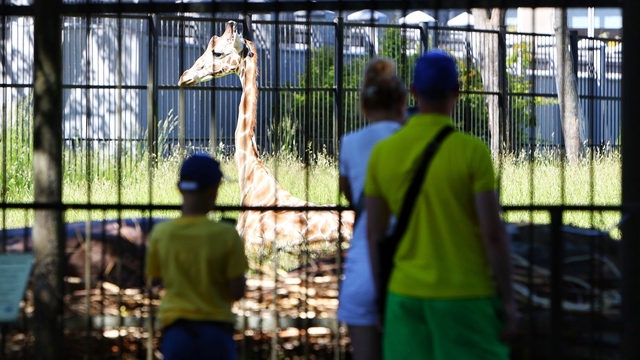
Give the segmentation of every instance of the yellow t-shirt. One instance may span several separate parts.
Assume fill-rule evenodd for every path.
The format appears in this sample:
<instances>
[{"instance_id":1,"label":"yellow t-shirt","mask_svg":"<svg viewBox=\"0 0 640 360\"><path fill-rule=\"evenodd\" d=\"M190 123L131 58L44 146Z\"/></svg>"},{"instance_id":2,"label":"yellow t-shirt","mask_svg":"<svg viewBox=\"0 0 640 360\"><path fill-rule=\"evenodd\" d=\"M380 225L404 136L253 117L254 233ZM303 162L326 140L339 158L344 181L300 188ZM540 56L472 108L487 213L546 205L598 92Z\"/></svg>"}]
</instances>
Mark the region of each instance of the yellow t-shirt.
<instances>
[{"instance_id":1,"label":"yellow t-shirt","mask_svg":"<svg viewBox=\"0 0 640 360\"><path fill-rule=\"evenodd\" d=\"M229 293L228 280L244 275L247 268L247 262L244 250L244 243L233 226L229 224L209 220L204 216L187 216L157 224L150 233L146 258L146 275L154 279L162 280L165 290L159 310L159 317L163 327L180 318L194 320L209 320L235 322L235 317L231 310L233 300Z\"/></svg>"},{"instance_id":2,"label":"yellow t-shirt","mask_svg":"<svg viewBox=\"0 0 640 360\"><path fill-rule=\"evenodd\" d=\"M454 132L446 138L435 155L423 183L405 233L394 259L394 266L389 285L389 290L398 294L423 298L456 298L490 296L495 294L491 273L485 254L474 204L474 194L495 190L496 186L494 170L488 149L479 139L460 132ZM448 117L432 114L415 116L397 133L377 144L370 158L365 188L366 195L384 198L393 213L398 216L407 190L417 167L417 159L423 154L426 147L439 131L446 125L453 125Z\"/></svg>"}]
</instances>

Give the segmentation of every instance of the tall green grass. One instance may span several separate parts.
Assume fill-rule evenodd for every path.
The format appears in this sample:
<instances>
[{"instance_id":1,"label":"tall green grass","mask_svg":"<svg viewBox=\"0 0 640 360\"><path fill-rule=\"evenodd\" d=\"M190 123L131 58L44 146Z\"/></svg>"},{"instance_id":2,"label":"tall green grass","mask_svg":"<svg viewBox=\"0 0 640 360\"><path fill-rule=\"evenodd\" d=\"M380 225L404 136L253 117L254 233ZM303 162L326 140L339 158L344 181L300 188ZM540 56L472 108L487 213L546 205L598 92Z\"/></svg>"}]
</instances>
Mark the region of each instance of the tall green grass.
<instances>
[{"instance_id":1,"label":"tall green grass","mask_svg":"<svg viewBox=\"0 0 640 360\"><path fill-rule=\"evenodd\" d=\"M606 153L602 152L591 153L575 163L570 164L559 160L554 154L539 154L533 157L509 155L503 158L498 169L501 204L511 206L554 206L558 205L581 206L619 206L621 202L621 157L618 151L610 151ZM619 236L619 231L616 227L621 217L619 212L602 212L568 211L563 213L563 223L576 226L611 231L613 236ZM548 223L550 219L549 213L545 211L534 212L522 211L513 211L505 214L505 220L512 222Z\"/></svg>"},{"instance_id":2,"label":"tall green grass","mask_svg":"<svg viewBox=\"0 0 640 360\"><path fill-rule=\"evenodd\" d=\"M601 205L616 206L621 204L621 158L617 151L589 153L581 161L571 164L561 161L553 151L530 154L513 154L504 156L496 163L502 204L510 206L550 205ZM63 200L64 204L87 204L172 205L179 206L181 198L176 186L182 155L194 149L171 152L164 146L161 152L164 156L151 161L143 148L134 154L126 153L119 158L100 149L64 149ZM324 152L309 154L309 163L305 164L286 146L275 155L262 155L263 162L285 189L298 198L319 204L348 204L338 190L338 167L335 159ZM2 126L0 167L4 172L0 182L3 202L11 204L28 204L34 201L31 136L32 128L29 121L14 121ZM575 226L605 230L614 229L620 218L619 212L601 212L574 211L564 213L564 222ZM65 213L65 221L101 220L106 218L151 216L158 217L175 217L179 212L170 210L140 211L89 211L71 209ZM218 205L239 205L240 197L236 167L233 158L221 156L220 160L226 179L220 187ZM0 209L0 226L7 228L32 226L32 211L17 209ZM505 214L506 221L548 223L550 218L548 212L511 211ZM173 129L174 117L169 117L161 129L160 139ZM31 119L29 106L24 104L16 118ZM223 214L232 217L238 214Z\"/></svg>"},{"instance_id":3,"label":"tall green grass","mask_svg":"<svg viewBox=\"0 0 640 360\"><path fill-rule=\"evenodd\" d=\"M100 154L66 150L64 155L78 157L83 160L69 163L64 169L63 180L63 203L68 204L88 204L169 205L179 206L181 199L177 186L179 166L182 160L182 156L176 155L156 160L151 167L146 155L136 161L117 161ZM264 156L263 162L285 189L300 198L319 204L338 204L346 205L344 198L339 196L337 179L338 175L337 164L325 154L313 156L313 165L306 166L301 162L290 157L284 160L271 156ZM7 170L7 203L29 203L33 201L32 165L14 163ZM236 206L240 204L240 194L235 163L232 158L219 158L225 177L218 194L218 204ZM32 225L22 210L6 210L8 218L6 227L19 227ZM126 211L118 213L116 210L104 212L93 211L96 220L105 218L149 216L142 211ZM86 211L76 210L68 210L65 215L66 221L86 221ZM168 210L155 211L151 216L159 217L176 216L177 212Z\"/></svg>"},{"instance_id":4,"label":"tall green grass","mask_svg":"<svg viewBox=\"0 0 640 360\"><path fill-rule=\"evenodd\" d=\"M512 155L503 157L498 167L501 204L510 206L547 205L608 205L615 206L621 204L621 159L618 153L614 152L607 155L599 154L586 158L575 164L570 164L555 160L550 157L537 157L533 159ZM176 187L181 157L175 156L159 159L152 168L146 156L137 162L111 160L107 162L97 154L85 154L77 151L66 156L85 156L94 160L65 168L63 184L63 201L68 204L125 204L146 205L151 204L180 205L180 195ZM312 156L312 165L307 165L291 157L264 156L263 161L285 189L300 198L319 204L347 204L338 192L338 170L336 161L324 153ZM24 163L22 157L11 162L7 161L7 203L30 203L33 199L32 165ZM614 228L621 214L612 212L600 213L578 212L574 211L563 214L565 223L578 226L606 230ZM219 205L238 205L240 198L236 167L232 158L220 158L225 177L219 192ZM505 214L506 221L548 223L550 218L547 212L512 211ZM10 216L5 227L23 226L25 221L24 211L14 210L14 221ZM95 214L99 217L140 216L141 212L132 211L121 213L111 211ZM66 214L66 221L77 221L86 219L86 211L69 210ZM151 215L160 217L177 216L176 211L156 211Z\"/></svg>"}]
</instances>

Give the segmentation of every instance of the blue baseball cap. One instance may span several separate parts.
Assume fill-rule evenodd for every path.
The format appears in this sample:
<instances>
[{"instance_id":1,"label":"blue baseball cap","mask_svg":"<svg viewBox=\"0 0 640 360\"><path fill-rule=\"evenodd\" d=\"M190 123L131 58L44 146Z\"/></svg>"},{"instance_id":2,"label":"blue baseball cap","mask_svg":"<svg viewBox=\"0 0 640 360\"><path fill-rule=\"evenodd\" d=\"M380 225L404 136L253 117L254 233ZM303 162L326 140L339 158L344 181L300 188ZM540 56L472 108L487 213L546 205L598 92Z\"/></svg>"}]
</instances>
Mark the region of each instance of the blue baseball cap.
<instances>
[{"instance_id":1,"label":"blue baseball cap","mask_svg":"<svg viewBox=\"0 0 640 360\"><path fill-rule=\"evenodd\" d=\"M183 163L180 172L180 178L178 184L179 189L186 191L191 191L204 190L218 184L221 180L223 175L221 171L219 162L205 154L196 154L187 158Z\"/></svg>"},{"instance_id":2,"label":"blue baseball cap","mask_svg":"<svg viewBox=\"0 0 640 360\"><path fill-rule=\"evenodd\" d=\"M419 94L427 99L434 100L442 99L454 92L459 90L459 75L457 66L453 58L445 52L440 50L434 50L425 53L417 60L414 70L413 87Z\"/></svg>"}]
</instances>

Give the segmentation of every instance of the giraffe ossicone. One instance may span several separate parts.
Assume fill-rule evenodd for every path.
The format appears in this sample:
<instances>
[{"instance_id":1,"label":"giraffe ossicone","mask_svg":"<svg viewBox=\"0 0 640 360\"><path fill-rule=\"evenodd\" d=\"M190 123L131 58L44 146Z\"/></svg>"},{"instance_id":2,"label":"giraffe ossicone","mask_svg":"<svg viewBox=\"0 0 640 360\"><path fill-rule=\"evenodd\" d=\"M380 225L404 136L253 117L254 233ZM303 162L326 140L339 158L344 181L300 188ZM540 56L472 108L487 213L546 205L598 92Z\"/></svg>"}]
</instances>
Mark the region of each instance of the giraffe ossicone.
<instances>
[{"instance_id":1,"label":"giraffe ossicone","mask_svg":"<svg viewBox=\"0 0 640 360\"><path fill-rule=\"evenodd\" d=\"M225 32L220 36L213 36L204 52L189 69L182 74L178 82L179 86L193 86L200 83L232 74L239 75L243 90L239 106L238 121L235 134L235 158L239 181L242 205L272 207L282 206L291 207L318 207L318 210L306 211L281 210L243 211L238 218L237 229L248 243L258 243L279 241L294 244L304 241L319 241L336 240L340 235L344 239L350 239L353 231L354 214L351 210L342 212L322 210L323 205L318 205L296 198L281 186L260 159L254 138L257 115L258 87L257 83L258 67L257 53L252 42L243 38L235 21L228 21Z\"/></svg>"}]
</instances>

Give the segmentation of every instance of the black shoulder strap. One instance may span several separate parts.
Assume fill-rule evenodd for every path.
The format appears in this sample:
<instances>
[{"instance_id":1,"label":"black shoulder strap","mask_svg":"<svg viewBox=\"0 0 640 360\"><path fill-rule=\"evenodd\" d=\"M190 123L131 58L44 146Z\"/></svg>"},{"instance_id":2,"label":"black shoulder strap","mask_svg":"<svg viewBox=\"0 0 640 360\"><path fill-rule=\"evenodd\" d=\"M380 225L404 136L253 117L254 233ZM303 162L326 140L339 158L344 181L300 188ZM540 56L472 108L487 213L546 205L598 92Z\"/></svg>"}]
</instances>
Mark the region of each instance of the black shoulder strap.
<instances>
[{"instance_id":1,"label":"black shoulder strap","mask_svg":"<svg viewBox=\"0 0 640 360\"><path fill-rule=\"evenodd\" d=\"M355 225L361 216L365 206L365 198L364 189L360 192L359 196L358 201L354 209L355 214L354 223L354 228L355 230Z\"/></svg>"},{"instance_id":2,"label":"black shoulder strap","mask_svg":"<svg viewBox=\"0 0 640 360\"><path fill-rule=\"evenodd\" d=\"M392 238L397 240L399 242L406 230L413 207L431 161L435 153L443 141L454 129L450 126L446 126L441 130L427 147L412 181L405 195L400 213L397 219L397 221Z\"/></svg>"}]
</instances>

